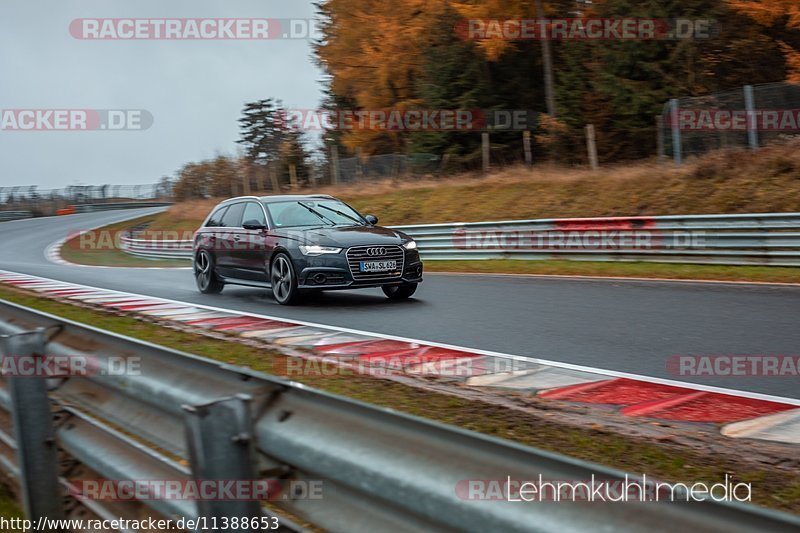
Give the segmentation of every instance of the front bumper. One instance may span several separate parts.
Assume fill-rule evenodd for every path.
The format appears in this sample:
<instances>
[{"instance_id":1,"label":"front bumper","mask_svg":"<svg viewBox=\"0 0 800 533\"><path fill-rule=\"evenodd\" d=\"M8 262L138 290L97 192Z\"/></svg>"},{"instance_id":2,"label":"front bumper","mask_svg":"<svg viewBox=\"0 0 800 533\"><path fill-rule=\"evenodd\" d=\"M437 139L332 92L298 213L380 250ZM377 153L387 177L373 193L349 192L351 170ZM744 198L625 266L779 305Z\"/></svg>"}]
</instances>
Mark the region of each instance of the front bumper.
<instances>
[{"instance_id":1,"label":"front bumper","mask_svg":"<svg viewBox=\"0 0 800 533\"><path fill-rule=\"evenodd\" d=\"M295 263L298 273L298 288L303 289L332 290L377 287L407 283L422 283L423 271L423 265L417 250L406 250L405 255L402 275L368 280L354 280L344 251L339 254L322 255L315 257L305 256Z\"/></svg>"}]
</instances>

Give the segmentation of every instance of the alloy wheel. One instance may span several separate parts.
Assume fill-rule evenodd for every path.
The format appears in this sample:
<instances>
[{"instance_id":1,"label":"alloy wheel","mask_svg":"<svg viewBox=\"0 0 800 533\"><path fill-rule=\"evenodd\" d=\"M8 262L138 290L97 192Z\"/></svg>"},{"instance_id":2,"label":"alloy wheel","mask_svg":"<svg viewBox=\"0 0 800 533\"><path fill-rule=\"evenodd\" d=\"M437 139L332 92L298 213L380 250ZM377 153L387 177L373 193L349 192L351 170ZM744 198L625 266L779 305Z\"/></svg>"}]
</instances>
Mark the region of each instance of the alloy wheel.
<instances>
[{"instance_id":1,"label":"alloy wheel","mask_svg":"<svg viewBox=\"0 0 800 533\"><path fill-rule=\"evenodd\" d=\"M285 256L281 255L274 262L272 266L271 281L274 297L281 303L288 301L291 297L292 290L293 276L292 270L288 260Z\"/></svg>"}]
</instances>

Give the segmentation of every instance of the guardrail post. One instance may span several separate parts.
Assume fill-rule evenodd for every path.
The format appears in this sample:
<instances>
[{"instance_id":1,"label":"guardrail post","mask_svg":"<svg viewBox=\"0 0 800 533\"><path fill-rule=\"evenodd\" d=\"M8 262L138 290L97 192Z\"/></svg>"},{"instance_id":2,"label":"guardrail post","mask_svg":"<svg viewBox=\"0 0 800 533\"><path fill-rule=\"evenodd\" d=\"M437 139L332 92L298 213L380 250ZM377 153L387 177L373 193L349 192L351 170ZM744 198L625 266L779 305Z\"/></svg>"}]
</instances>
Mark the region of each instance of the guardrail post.
<instances>
[{"instance_id":1,"label":"guardrail post","mask_svg":"<svg viewBox=\"0 0 800 533\"><path fill-rule=\"evenodd\" d=\"M62 499L63 495L58 478L58 459L54 436L53 420L45 377L9 375L7 379L13 425L17 446L17 458L20 475L20 483L26 517L35 522L40 518L59 519L63 517ZM0 335L0 352L3 358L34 358L43 356L46 342L44 328L12 335Z\"/></svg>"},{"instance_id":2,"label":"guardrail post","mask_svg":"<svg viewBox=\"0 0 800 533\"><path fill-rule=\"evenodd\" d=\"M189 455L192 474L194 480L243 481L253 487L257 474L253 424L250 412L251 396L243 394L198 406L184 406ZM198 500L199 516L209 519L226 517L231 518L257 517L262 516L260 500L231 499ZM239 531L258 531L257 526L254 530L246 527Z\"/></svg>"}]
</instances>

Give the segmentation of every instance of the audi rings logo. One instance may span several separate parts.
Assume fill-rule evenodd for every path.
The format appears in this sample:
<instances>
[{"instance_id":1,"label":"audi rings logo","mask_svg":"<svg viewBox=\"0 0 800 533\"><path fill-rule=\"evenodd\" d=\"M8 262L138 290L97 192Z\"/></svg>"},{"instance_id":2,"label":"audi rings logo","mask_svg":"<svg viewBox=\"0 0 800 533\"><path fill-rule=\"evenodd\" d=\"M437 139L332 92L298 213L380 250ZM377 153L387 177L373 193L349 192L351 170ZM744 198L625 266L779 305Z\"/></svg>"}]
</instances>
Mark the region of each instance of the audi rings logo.
<instances>
[{"instance_id":1,"label":"audi rings logo","mask_svg":"<svg viewBox=\"0 0 800 533\"><path fill-rule=\"evenodd\" d=\"M366 250L366 254L373 257L376 256L381 256L386 255L387 252L385 247L374 247L373 248L369 248Z\"/></svg>"}]
</instances>

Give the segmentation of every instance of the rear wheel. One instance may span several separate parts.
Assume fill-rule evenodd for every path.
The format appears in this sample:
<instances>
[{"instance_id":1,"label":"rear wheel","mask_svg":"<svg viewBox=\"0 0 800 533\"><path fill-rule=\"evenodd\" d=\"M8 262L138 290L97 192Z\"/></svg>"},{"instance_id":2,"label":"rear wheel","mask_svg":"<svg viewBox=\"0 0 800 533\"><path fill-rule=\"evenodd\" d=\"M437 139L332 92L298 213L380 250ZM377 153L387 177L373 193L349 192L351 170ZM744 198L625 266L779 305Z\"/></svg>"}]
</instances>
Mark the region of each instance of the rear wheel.
<instances>
[{"instance_id":1,"label":"rear wheel","mask_svg":"<svg viewBox=\"0 0 800 533\"><path fill-rule=\"evenodd\" d=\"M291 260L286 254L280 253L273 261L271 267L270 279L273 295L275 299L279 304L286 305L290 305L296 302L299 296L299 290L297 287L297 280Z\"/></svg>"},{"instance_id":2,"label":"rear wheel","mask_svg":"<svg viewBox=\"0 0 800 533\"><path fill-rule=\"evenodd\" d=\"M197 286L201 293L208 294L216 294L221 292L225 284L217 278L214 268L215 266L213 257L207 250L201 250L196 256L194 264L194 270Z\"/></svg>"},{"instance_id":3,"label":"rear wheel","mask_svg":"<svg viewBox=\"0 0 800 533\"><path fill-rule=\"evenodd\" d=\"M417 283L404 283L404 284L387 286L381 287L384 293L390 300L402 300L407 299L413 295L417 288Z\"/></svg>"}]
</instances>

